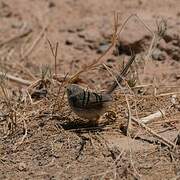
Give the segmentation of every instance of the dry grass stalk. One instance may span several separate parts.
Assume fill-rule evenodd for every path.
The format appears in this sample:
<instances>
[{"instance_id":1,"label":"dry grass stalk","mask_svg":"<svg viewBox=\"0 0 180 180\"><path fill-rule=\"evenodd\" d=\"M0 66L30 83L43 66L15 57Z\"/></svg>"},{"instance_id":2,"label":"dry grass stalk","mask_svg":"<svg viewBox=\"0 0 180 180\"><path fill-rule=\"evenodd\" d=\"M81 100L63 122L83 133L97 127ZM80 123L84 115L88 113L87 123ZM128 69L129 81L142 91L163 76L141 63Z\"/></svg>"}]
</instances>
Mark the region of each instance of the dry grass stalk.
<instances>
[{"instance_id":1,"label":"dry grass stalk","mask_svg":"<svg viewBox=\"0 0 180 180\"><path fill-rule=\"evenodd\" d=\"M33 82L28 86L27 90L30 91L30 90L35 88L39 85L42 84L43 87L47 87L48 83L50 83L51 75L51 70L49 66L50 65L43 65L40 70L41 70L41 75L40 79L38 79L34 82Z\"/></svg>"},{"instance_id":2,"label":"dry grass stalk","mask_svg":"<svg viewBox=\"0 0 180 180\"><path fill-rule=\"evenodd\" d=\"M59 83L65 82L64 81L66 78L66 81L70 81L72 79L69 77L66 76L68 75L63 75L57 74L59 75L54 76L56 75L53 75L53 79L57 81ZM81 78L77 77L75 82L74 80L73 82L75 83L80 82L84 82Z\"/></svg>"},{"instance_id":3,"label":"dry grass stalk","mask_svg":"<svg viewBox=\"0 0 180 180\"><path fill-rule=\"evenodd\" d=\"M180 92L177 91L177 92L164 93L162 94L156 95L156 97L160 97L172 95L180 94Z\"/></svg>"},{"instance_id":4,"label":"dry grass stalk","mask_svg":"<svg viewBox=\"0 0 180 180\"><path fill-rule=\"evenodd\" d=\"M155 132L150 128L145 125L144 123L140 122L140 120L138 120L134 117L132 115L131 119L132 117L132 121L133 121L148 132L154 136L160 141L164 143L163 144L167 145L169 148L174 148L176 145L172 142L161 136Z\"/></svg>"},{"instance_id":5,"label":"dry grass stalk","mask_svg":"<svg viewBox=\"0 0 180 180\"><path fill-rule=\"evenodd\" d=\"M161 110L160 110L154 113L142 118L140 118L140 122L146 124L151 122L155 119L162 117L165 115L165 110L163 109Z\"/></svg>"},{"instance_id":6,"label":"dry grass stalk","mask_svg":"<svg viewBox=\"0 0 180 180\"><path fill-rule=\"evenodd\" d=\"M14 76L9 74L6 74L6 78L9 80L13 81L20 84L28 86L33 83L32 82L32 81L27 80L17 77ZM4 74L3 72L0 72L0 76Z\"/></svg>"},{"instance_id":7,"label":"dry grass stalk","mask_svg":"<svg viewBox=\"0 0 180 180\"><path fill-rule=\"evenodd\" d=\"M16 65L20 67L19 68L31 78L31 79L36 80L37 79L33 73L26 67L22 64L24 63L20 63Z\"/></svg>"},{"instance_id":8,"label":"dry grass stalk","mask_svg":"<svg viewBox=\"0 0 180 180\"><path fill-rule=\"evenodd\" d=\"M156 47L157 45L164 35L166 31L167 27L167 22L163 19L160 21L156 21L157 29L155 32L152 31L150 27L148 27L148 26L137 14L133 14L129 17L128 21L131 17L135 17L138 21L140 21L143 26L151 33L152 37L151 43L149 48L148 51L147 55L145 57L145 63L143 71L143 76L147 70L147 64L148 62L151 57L152 53Z\"/></svg>"},{"instance_id":9,"label":"dry grass stalk","mask_svg":"<svg viewBox=\"0 0 180 180\"><path fill-rule=\"evenodd\" d=\"M22 144L27 136L28 133L27 124L24 118L21 120L23 120L24 132L24 134L21 140L22 141L17 142L15 145L14 149L15 151L18 147L19 146Z\"/></svg>"},{"instance_id":10,"label":"dry grass stalk","mask_svg":"<svg viewBox=\"0 0 180 180\"><path fill-rule=\"evenodd\" d=\"M55 51L53 48L52 44L49 39L47 39L52 55L54 59L54 73L55 73L52 77L53 79L58 80L59 83L60 81L60 80L58 76L57 75L57 59L58 49L59 43L57 42L55 46ZM63 94L60 101L59 100L61 91L64 85L67 78L67 74L68 75L67 73L64 77L62 75L61 80L62 78L61 83L59 86L59 87L58 91L57 96L53 105L53 107L52 114L54 114L55 110L56 105L57 107L57 102L61 102L58 105L58 109L60 109L64 98L65 92Z\"/></svg>"},{"instance_id":11,"label":"dry grass stalk","mask_svg":"<svg viewBox=\"0 0 180 180\"><path fill-rule=\"evenodd\" d=\"M16 115L16 111L15 111L11 102L9 96L7 88L6 80L7 78L6 79L6 74L4 73L5 74L1 74L0 77L0 87L2 92L5 99L6 108L8 109L6 120L7 120L7 125L5 130L4 128L4 131L7 137L10 133L13 133L15 128L16 128L16 119L17 119Z\"/></svg>"},{"instance_id":12,"label":"dry grass stalk","mask_svg":"<svg viewBox=\"0 0 180 180\"><path fill-rule=\"evenodd\" d=\"M53 107L52 114L54 114L56 105L57 105L57 102L59 102L58 107L58 109L60 109L65 95L65 91L63 94L60 101L59 100L61 91L64 85L66 79L66 75L64 78L64 80L60 85L58 90L57 97L54 103Z\"/></svg>"},{"instance_id":13,"label":"dry grass stalk","mask_svg":"<svg viewBox=\"0 0 180 180\"><path fill-rule=\"evenodd\" d=\"M0 47L1 47L12 42L24 37L28 35L32 32L32 29L26 29L25 31L17 35L15 35L12 37L11 37L3 42L0 43Z\"/></svg>"},{"instance_id":14,"label":"dry grass stalk","mask_svg":"<svg viewBox=\"0 0 180 180\"><path fill-rule=\"evenodd\" d=\"M50 48L51 52L54 58L54 67L55 77L57 77L57 55L59 43L57 41L55 48L55 50L53 50L53 47L50 41L49 40L49 39L46 40L48 41Z\"/></svg>"},{"instance_id":15,"label":"dry grass stalk","mask_svg":"<svg viewBox=\"0 0 180 180\"><path fill-rule=\"evenodd\" d=\"M131 128L131 110L127 95L126 94L123 90L123 93L125 97L128 109L129 116L128 119L127 125L126 134L129 135L129 132ZM108 67L109 66L106 66L103 62L103 64L106 69L114 79L117 83L120 89L122 89L122 87L120 83L118 82L117 78L116 78ZM126 80L124 79L123 79L124 81ZM128 87L129 89L129 86Z\"/></svg>"},{"instance_id":16,"label":"dry grass stalk","mask_svg":"<svg viewBox=\"0 0 180 180\"><path fill-rule=\"evenodd\" d=\"M162 137L156 133L151 129L146 126L143 122L148 123L146 122L151 121L155 118L160 117L165 113L163 109L162 111L159 111L154 114L142 119L139 121L133 117L131 116L131 112L130 114L130 118L139 125L154 136L156 137L165 144L172 148L173 147L175 147L175 144L166 139ZM104 65L105 67L108 71L113 77L115 79L116 79L112 73L106 65ZM121 85L117 82L119 87L121 88ZM130 112L129 106L128 107L128 111ZM129 118L128 116L128 120L129 122ZM127 104L129 104L128 102Z\"/></svg>"},{"instance_id":17,"label":"dry grass stalk","mask_svg":"<svg viewBox=\"0 0 180 180\"><path fill-rule=\"evenodd\" d=\"M37 37L33 42L32 44L28 49L22 56L20 60L20 62L22 62L32 53L34 49L40 41L44 35L45 32L47 28L47 26L45 26L45 28L44 26L42 30Z\"/></svg>"}]
</instances>

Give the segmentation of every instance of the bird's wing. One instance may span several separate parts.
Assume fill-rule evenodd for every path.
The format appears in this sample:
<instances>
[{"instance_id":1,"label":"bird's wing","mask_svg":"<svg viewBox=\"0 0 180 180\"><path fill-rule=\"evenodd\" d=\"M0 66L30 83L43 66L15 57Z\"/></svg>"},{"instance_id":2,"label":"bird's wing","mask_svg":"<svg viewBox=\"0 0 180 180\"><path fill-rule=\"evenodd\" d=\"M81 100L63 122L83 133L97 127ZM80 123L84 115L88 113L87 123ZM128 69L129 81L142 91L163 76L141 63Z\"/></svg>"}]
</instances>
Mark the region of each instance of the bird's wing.
<instances>
[{"instance_id":1,"label":"bird's wing","mask_svg":"<svg viewBox=\"0 0 180 180\"><path fill-rule=\"evenodd\" d=\"M93 92L87 91L82 92L84 93L80 93L76 99L77 100L76 105L78 105L82 108L95 108L102 107L105 102L109 102L112 101L112 97L110 95L106 94L100 94Z\"/></svg>"}]
</instances>

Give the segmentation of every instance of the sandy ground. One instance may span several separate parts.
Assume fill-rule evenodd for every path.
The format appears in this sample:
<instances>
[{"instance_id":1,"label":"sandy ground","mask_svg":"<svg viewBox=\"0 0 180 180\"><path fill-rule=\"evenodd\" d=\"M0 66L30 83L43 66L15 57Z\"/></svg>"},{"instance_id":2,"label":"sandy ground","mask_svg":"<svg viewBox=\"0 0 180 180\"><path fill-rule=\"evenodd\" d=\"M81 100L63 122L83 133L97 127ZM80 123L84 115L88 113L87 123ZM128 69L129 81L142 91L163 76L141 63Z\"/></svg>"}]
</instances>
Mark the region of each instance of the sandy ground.
<instances>
[{"instance_id":1,"label":"sandy ground","mask_svg":"<svg viewBox=\"0 0 180 180\"><path fill-rule=\"evenodd\" d=\"M180 0L149 0L91 0L87 1L81 0L30 0L0 0L0 72L7 73L8 81L1 73L0 108L0 179L104 179L180 179L180 153L178 133L180 129L180 99L179 95L180 85ZM128 99L132 115L142 117L147 116L161 110L166 114L145 125L151 130L149 131L133 122L129 136L125 134L127 120L124 113L128 110L127 100L122 90L117 90L114 94L114 100L110 108L111 112L103 116L101 123L94 127L84 127L88 125L73 113L67 103L64 85L60 82L53 80L51 75L54 71L54 58L50 49L48 39L54 48L56 43L59 42L56 70L60 77L68 76L69 77L89 64L102 55L111 44L114 22L113 17L114 11L118 12L119 18L119 27L121 27L127 18L136 13L139 19L134 15L123 28L119 36L116 47L103 58L95 70L90 70L81 74L77 83L95 90L105 89L111 84L113 79L101 63L105 63L115 74L129 58L131 48L137 55L137 59L130 72L127 79L136 82L132 91L126 89ZM146 58L153 38L153 33L157 44L150 53L150 57ZM12 76L23 79L23 81L12 81ZM163 22L167 24L165 33L161 30L165 30ZM157 32L163 33L160 39ZM165 143L164 139L168 140L171 144ZM158 135L163 138L159 140ZM152 132L156 133L155 137Z\"/></svg>"}]
</instances>

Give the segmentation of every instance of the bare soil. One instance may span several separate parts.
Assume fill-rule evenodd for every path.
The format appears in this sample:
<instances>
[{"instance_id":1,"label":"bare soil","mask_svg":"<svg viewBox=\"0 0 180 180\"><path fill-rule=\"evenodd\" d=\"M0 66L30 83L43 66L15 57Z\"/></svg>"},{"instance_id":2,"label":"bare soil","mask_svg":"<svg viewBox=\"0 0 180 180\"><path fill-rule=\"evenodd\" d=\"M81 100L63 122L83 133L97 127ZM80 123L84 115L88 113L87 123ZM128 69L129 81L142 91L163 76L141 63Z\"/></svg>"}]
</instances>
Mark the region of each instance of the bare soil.
<instances>
[{"instance_id":1,"label":"bare soil","mask_svg":"<svg viewBox=\"0 0 180 180\"><path fill-rule=\"evenodd\" d=\"M85 1L81 0L30 0L0 0L0 69L1 73L0 108L0 179L87 179L180 179L180 95L180 0L174 0L98 0ZM114 99L108 113L104 115L97 126L89 127L87 122L79 118L73 113L68 105L64 84L53 79L54 67L54 59L48 41L49 40L54 48L57 41L59 43L56 68L59 77L69 77L102 55L110 45L113 31L113 11L119 12L119 27L131 14L136 14L146 24L147 28L134 15L127 23L120 34L116 48L104 57L96 69L87 71L81 74L77 83L95 90L105 89L111 84L113 79L101 63L105 63L114 74L120 69L130 56L130 48L136 53L138 57L127 78L135 83L131 91L126 87L124 91L118 89L114 94ZM128 107L127 98L133 116L142 118L161 110L166 114L145 125L152 131L171 142L175 147L171 147L147 130L132 122L130 134L126 135L127 120L126 115ZM142 57L148 52L153 36L152 32L157 32L157 24L162 18L167 22L167 30L147 60ZM12 80L12 77L18 77L25 81Z\"/></svg>"}]
</instances>

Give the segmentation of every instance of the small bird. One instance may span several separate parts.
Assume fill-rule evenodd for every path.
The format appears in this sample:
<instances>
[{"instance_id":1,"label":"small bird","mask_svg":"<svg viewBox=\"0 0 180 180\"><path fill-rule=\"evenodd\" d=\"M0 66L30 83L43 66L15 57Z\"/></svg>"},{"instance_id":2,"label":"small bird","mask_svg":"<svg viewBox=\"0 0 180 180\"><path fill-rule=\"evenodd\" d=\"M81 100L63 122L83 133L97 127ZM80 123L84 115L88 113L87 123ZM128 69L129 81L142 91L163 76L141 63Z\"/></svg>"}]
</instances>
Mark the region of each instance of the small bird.
<instances>
[{"instance_id":1,"label":"small bird","mask_svg":"<svg viewBox=\"0 0 180 180\"><path fill-rule=\"evenodd\" d=\"M76 114L80 117L88 120L93 122L97 122L98 119L107 111L107 107L110 105L113 100L112 94L118 85L118 83L121 84L123 80L123 78L127 75L128 71L129 68L135 59L135 55L132 55L128 62L125 66L121 73L117 76L112 85L107 91L103 92L104 93L100 92L99 93L84 89L84 88L76 84L71 84L67 85L66 89L67 91L67 96L69 104L69 105L75 114Z\"/></svg>"}]
</instances>

